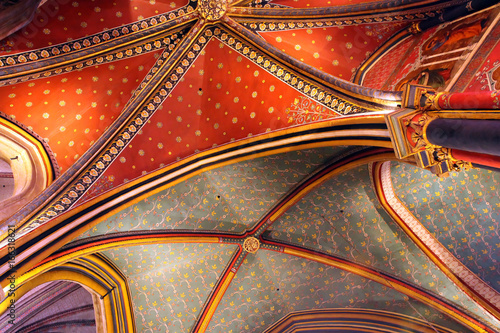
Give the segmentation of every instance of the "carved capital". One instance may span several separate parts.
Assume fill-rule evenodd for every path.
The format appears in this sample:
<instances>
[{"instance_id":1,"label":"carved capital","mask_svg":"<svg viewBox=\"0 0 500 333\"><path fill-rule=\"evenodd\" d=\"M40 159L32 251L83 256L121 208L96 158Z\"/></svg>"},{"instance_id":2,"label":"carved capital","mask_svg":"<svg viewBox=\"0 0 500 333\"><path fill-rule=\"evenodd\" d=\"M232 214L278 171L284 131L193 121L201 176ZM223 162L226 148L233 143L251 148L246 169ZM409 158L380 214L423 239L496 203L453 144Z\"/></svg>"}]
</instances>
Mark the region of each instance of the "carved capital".
<instances>
[{"instance_id":1,"label":"carved capital","mask_svg":"<svg viewBox=\"0 0 500 333\"><path fill-rule=\"evenodd\" d=\"M243 245L243 249L248 252L251 253L255 253L260 247L260 242L257 238L253 237L249 237L247 238L246 238Z\"/></svg>"},{"instance_id":2,"label":"carved capital","mask_svg":"<svg viewBox=\"0 0 500 333\"><path fill-rule=\"evenodd\" d=\"M441 110L439 103L439 97L445 92L437 92L433 89L427 86L407 84L403 89L403 107L408 108L414 109L420 111L432 111Z\"/></svg>"},{"instance_id":3,"label":"carved capital","mask_svg":"<svg viewBox=\"0 0 500 333\"><path fill-rule=\"evenodd\" d=\"M429 124L435 119L437 119L436 113L411 109L401 109L385 116L388 127L390 132L396 155L400 159L414 158L419 167L429 170L433 173L440 176L446 176L449 171L458 171L462 169L468 169L472 167L471 163L466 162L453 158L449 149L439 146L431 144L427 138L426 131Z\"/></svg>"}]
</instances>

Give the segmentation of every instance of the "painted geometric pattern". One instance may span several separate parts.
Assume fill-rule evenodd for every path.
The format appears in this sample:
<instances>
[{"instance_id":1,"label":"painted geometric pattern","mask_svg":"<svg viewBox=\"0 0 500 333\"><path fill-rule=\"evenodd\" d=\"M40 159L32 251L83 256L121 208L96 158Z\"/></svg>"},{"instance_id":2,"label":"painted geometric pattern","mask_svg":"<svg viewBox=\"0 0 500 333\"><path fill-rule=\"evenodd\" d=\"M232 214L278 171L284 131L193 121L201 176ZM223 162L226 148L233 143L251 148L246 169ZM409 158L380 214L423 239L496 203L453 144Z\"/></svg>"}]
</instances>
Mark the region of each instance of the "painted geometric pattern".
<instances>
[{"instance_id":1,"label":"painted geometric pattern","mask_svg":"<svg viewBox=\"0 0 500 333\"><path fill-rule=\"evenodd\" d=\"M375 89L384 89L386 86L386 82L394 71L393 68L400 68L398 65L407 53L414 40L411 36L407 38L391 49L387 54L377 60L373 65L366 73L363 79L362 85L368 87Z\"/></svg>"},{"instance_id":2,"label":"painted geometric pattern","mask_svg":"<svg viewBox=\"0 0 500 333\"><path fill-rule=\"evenodd\" d=\"M216 310L207 330L212 333L221 332L233 333L242 332L262 332L271 324L290 312L311 309L334 308L367 308L398 312L454 329L458 332L468 332L468 331L437 311L409 298L402 294L375 282L333 267L282 253L262 250L254 254L249 254L235 276L224 297Z\"/></svg>"},{"instance_id":3,"label":"painted geometric pattern","mask_svg":"<svg viewBox=\"0 0 500 333\"><path fill-rule=\"evenodd\" d=\"M479 169L473 169L468 171L454 172L447 178L438 178L426 171L409 165L393 163L391 167L393 186L397 196L415 216L433 235L440 242L459 260L473 272L495 289L500 292L500 267L498 263L500 256L500 237L499 233L500 211L500 173Z\"/></svg>"},{"instance_id":4,"label":"painted geometric pattern","mask_svg":"<svg viewBox=\"0 0 500 333\"><path fill-rule=\"evenodd\" d=\"M420 64L421 59L422 55L422 47L426 40L436 31L437 27L429 29L418 35L410 37L414 42L410 47L403 57L401 62L396 67L401 69L397 71L392 71L391 75L382 89L394 90L396 85L403 79L413 70L417 68ZM379 60L383 63L383 59Z\"/></svg>"},{"instance_id":5,"label":"painted geometric pattern","mask_svg":"<svg viewBox=\"0 0 500 333\"><path fill-rule=\"evenodd\" d=\"M169 96L143 128L116 160L106 171L99 183L95 184L85 199L140 176L179 159L227 142L254 136L278 129L309 121L301 121L300 111L289 113L286 108L294 108L299 100L308 100L308 108L314 108L317 120L338 117L336 113L307 97L265 71L240 54L214 38L204 49ZM308 109L303 112L312 112Z\"/></svg>"},{"instance_id":6,"label":"painted geometric pattern","mask_svg":"<svg viewBox=\"0 0 500 333\"><path fill-rule=\"evenodd\" d=\"M411 282L444 297L463 307L473 311L479 310L460 289L453 287L448 279L381 208L372 189L367 166L363 166L344 173L329 180L307 195L274 223L270 232L271 238L281 240L338 256L363 264L371 266Z\"/></svg>"},{"instance_id":7,"label":"painted geometric pattern","mask_svg":"<svg viewBox=\"0 0 500 333\"><path fill-rule=\"evenodd\" d=\"M80 238L115 232L121 232L131 230L176 229L218 230L222 231L241 232L254 223L284 194L294 185L331 157L344 150L344 146L328 147L285 153L233 164L200 174L140 202L107 219L83 234Z\"/></svg>"},{"instance_id":8,"label":"painted geometric pattern","mask_svg":"<svg viewBox=\"0 0 500 333\"><path fill-rule=\"evenodd\" d=\"M162 244L134 246L102 251L127 277L132 297L137 332L151 332L155 331L172 332L189 332L209 294L222 273L236 247L235 245L212 244Z\"/></svg>"},{"instance_id":9,"label":"painted geometric pattern","mask_svg":"<svg viewBox=\"0 0 500 333\"><path fill-rule=\"evenodd\" d=\"M495 90L500 90L500 45L498 37L500 33L500 23L499 21L487 37L459 78L451 91L456 92L467 92Z\"/></svg>"},{"instance_id":10,"label":"painted geometric pattern","mask_svg":"<svg viewBox=\"0 0 500 333\"><path fill-rule=\"evenodd\" d=\"M353 74L365 58L371 54L379 45L398 30L402 28L403 24L399 23L391 23L389 24L380 24L316 28L312 29L300 29L285 31L271 31L258 33L267 41L288 54L308 64L334 76L349 80Z\"/></svg>"}]
</instances>

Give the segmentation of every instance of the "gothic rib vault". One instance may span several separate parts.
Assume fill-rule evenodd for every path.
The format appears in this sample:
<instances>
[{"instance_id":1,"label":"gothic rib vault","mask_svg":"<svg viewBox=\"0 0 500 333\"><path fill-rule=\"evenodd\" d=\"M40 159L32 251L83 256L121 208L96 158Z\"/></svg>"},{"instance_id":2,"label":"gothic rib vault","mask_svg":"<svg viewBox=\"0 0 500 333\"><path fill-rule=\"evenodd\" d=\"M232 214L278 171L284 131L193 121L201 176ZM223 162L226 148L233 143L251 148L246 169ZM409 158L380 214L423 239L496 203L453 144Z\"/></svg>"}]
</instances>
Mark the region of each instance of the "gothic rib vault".
<instances>
[{"instance_id":1,"label":"gothic rib vault","mask_svg":"<svg viewBox=\"0 0 500 333\"><path fill-rule=\"evenodd\" d=\"M67 280L81 284L94 295L95 321L98 330L141 332L278 332L296 325L315 326L319 317L326 326L362 331L387 327L422 332L495 332L500 330L500 301L498 279L499 235L498 172L472 169L443 180L396 159L383 115L396 109L402 103L402 92L377 90L350 82L398 36L410 36L409 28L414 22L431 19L465 1L340 1L333 6L327 0L291 1L86 1L51 0L43 3L31 24L3 40L0 49L0 86L2 119L18 123L38 135L53 168L54 181L36 198L3 223L1 274L4 291L9 294L8 276L15 274L17 299L30 290L65 290L71 287L53 281ZM15 273L9 266L7 226L16 225ZM2 311L10 300L3 295Z\"/></svg>"}]
</instances>

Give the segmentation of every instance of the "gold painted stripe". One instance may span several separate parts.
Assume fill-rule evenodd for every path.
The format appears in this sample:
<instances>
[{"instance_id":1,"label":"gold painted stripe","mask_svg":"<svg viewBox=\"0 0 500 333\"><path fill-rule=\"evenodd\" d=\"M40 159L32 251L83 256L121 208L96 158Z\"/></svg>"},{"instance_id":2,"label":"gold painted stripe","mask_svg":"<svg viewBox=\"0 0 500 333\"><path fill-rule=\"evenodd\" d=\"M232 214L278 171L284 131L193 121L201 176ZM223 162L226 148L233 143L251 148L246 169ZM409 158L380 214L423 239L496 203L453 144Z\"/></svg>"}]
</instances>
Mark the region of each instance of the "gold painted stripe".
<instances>
[{"instance_id":1,"label":"gold painted stripe","mask_svg":"<svg viewBox=\"0 0 500 333\"><path fill-rule=\"evenodd\" d=\"M228 9L227 15L233 17L238 17L261 20L266 19L291 20L296 21L299 19L306 19L310 18L315 19L328 19L345 16L346 11L347 12L358 15L368 15L391 10L394 15L398 15L400 11L409 7L420 6L434 3L436 0L426 0L416 3L418 4L412 3L406 4L402 3L400 6L385 8L372 8L368 10L363 10L353 11L348 9L353 5L343 5L338 7L343 8L341 7L348 8L338 13L318 14L308 14L310 8L287 8L288 10L293 11L303 10L307 14L293 15L264 15L260 12L269 11L274 12L267 8L257 8L239 7L233 6ZM251 10L251 14L247 13Z\"/></svg>"},{"instance_id":2,"label":"gold painted stripe","mask_svg":"<svg viewBox=\"0 0 500 333\"><path fill-rule=\"evenodd\" d=\"M122 331L116 327L121 326L120 321L113 322L113 312L127 322L127 326L130 332L135 332L134 317L132 311L132 304L130 298L128 285L124 276L111 265L97 256L91 255L87 259L94 261L104 269L98 267L95 263L87 261L80 261L65 263L56 267L52 270L43 273L21 285L16 284L17 287L14 300L18 300L29 291L46 282L62 280L67 280L78 283L87 287L95 292L100 296L104 298L105 316L107 331L109 332ZM104 277L112 277L117 280L121 287L122 293L116 293L113 304L110 297L104 297L108 294L108 289L114 289L116 282L111 279L108 282ZM10 302L8 297L0 305L0 314L6 310ZM107 286L107 290L95 280L100 281ZM76 272L67 268L76 269L81 272ZM81 273L84 271L87 275Z\"/></svg>"},{"instance_id":3,"label":"gold painted stripe","mask_svg":"<svg viewBox=\"0 0 500 333\"><path fill-rule=\"evenodd\" d=\"M131 311L133 307L128 296L128 286L125 278L118 269L108 262L107 262L100 257L95 255L90 255L83 258L84 260L75 261L79 264L89 268L88 274L91 274L97 278L104 281L103 277L114 278L115 281L111 280L112 287L118 282L117 288L119 286L122 292L121 293L116 290L115 294L116 298L112 308L117 312L116 315L120 317L121 321L118 321L117 324L125 323L127 326L129 331L134 332L135 328L133 319L133 315ZM121 307L123 303L125 307Z\"/></svg>"},{"instance_id":4,"label":"gold painted stripe","mask_svg":"<svg viewBox=\"0 0 500 333\"><path fill-rule=\"evenodd\" d=\"M231 282L235 274L234 273L230 271L217 293L206 314L206 315L203 320L197 333L204 333L209 323L210 322L215 311Z\"/></svg>"},{"instance_id":5,"label":"gold painted stripe","mask_svg":"<svg viewBox=\"0 0 500 333\"><path fill-rule=\"evenodd\" d=\"M145 102L140 104L132 110L126 119L122 123L119 128L115 132L115 134L108 138L102 145L102 148L95 154L98 156L102 155L112 144L127 126L128 127L131 120L136 116L138 111L148 102ZM154 86L149 88L149 92L145 99L148 100L161 85L165 78L169 76L181 60L173 62L169 67L167 67L168 61L163 63L160 70L157 71L156 76L160 75L159 72L163 71L163 68L167 68L164 74L160 78ZM180 58L189 51L189 46L196 42L198 36L204 32L206 24L202 23L199 23L192 28L190 32L186 35L187 44L180 57ZM80 174L73 176L63 185L59 188L65 188L65 186L70 184L80 177L83 174L91 169L96 160L90 160L81 168L85 171L80 172ZM38 216L42 213L38 212L32 212L27 216L15 227L21 231L17 234L22 233L22 229L28 224L29 220L35 216ZM61 198L63 196L58 193L53 193L52 198ZM41 232L36 232L42 229L38 228L34 232L30 233L34 236L38 236ZM182 44L177 47L181 47L184 45ZM42 228L47 225L45 223ZM0 255L3 254L0 250ZM55 199L51 202L54 203ZM2 251L6 250L2 248Z\"/></svg>"},{"instance_id":6,"label":"gold painted stripe","mask_svg":"<svg viewBox=\"0 0 500 333\"><path fill-rule=\"evenodd\" d=\"M266 41L261 41L262 45L246 36L242 33L238 31L238 27L243 30L249 30L228 16L225 16L223 24L225 29L239 38L245 43L250 45L263 55L271 59L280 66L290 71L310 84L317 86L318 83L327 90L332 90L332 93L335 97L347 102L357 107L371 111L384 111L384 107L397 107L397 105L402 103L400 99L389 100L365 95L356 92L331 83L324 80L307 71L297 67L280 58L279 56L267 50L264 46L275 47ZM352 97L359 99L360 101L349 98ZM277 78L281 81L283 80L273 74ZM376 107L370 104L378 104ZM381 90L373 89L379 91Z\"/></svg>"},{"instance_id":7,"label":"gold painted stripe","mask_svg":"<svg viewBox=\"0 0 500 333\"><path fill-rule=\"evenodd\" d=\"M187 20L179 24L173 26L167 30L159 30L158 32L151 34L147 34L142 37L132 39L126 42L123 42L113 46L108 47L102 50L94 52L90 52L84 55L67 60L65 60L39 68L35 68L19 72L8 74L1 76L2 81L3 80L31 74L38 72L43 72L48 70L55 69L79 62L102 55L103 56L110 52L118 50L125 47L141 44L153 39L159 38L177 31L198 19L196 11L178 17L175 19L166 21L160 24L165 25L182 18ZM62 54L56 57L48 58L50 59L59 58L63 59L75 53L85 51L85 50L89 51L101 45L115 43L117 39L112 39L97 45L91 46L87 48ZM152 26L118 38L123 39L134 35L141 34L148 30L152 30L154 28L158 28L158 26ZM113 29L106 31L111 34ZM91 38L93 35L87 37Z\"/></svg>"},{"instance_id":8,"label":"gold painted stripe","mask_svg":"<svg viewBox=\"0 0 500 333\"><path fill-rule=\"evenodd\" d=\"M415 292L400 282L396 281L391 282L379 275L364 269L361 266L357 267L344 262L340 262L332 258L327 258L322 256L291 248L285 247L284 249L284 253L311 260L347 271L368 279L372 280L420 301L432 307L449 316L473 330L482 333L487 333L488 331L474 323L462 314L452 310L442 305L429 297Z\"/></svg>"},{"instance_id":9,"label":"gold painted stripe","mask_svg":"<svg viewBox=\"0 0 500 333\"><path fill-rule=\"evenodd\" d=\"M387 326L387 324L378 324L383 327L392 327L395 325L399 326L399 330L409 332L413 332L417 331L428 333L436 333L436 330L443 333L457 333L453 330L442 326L438 324L432 323L432 328L425 320L407 315L382 310L364 309L317 309L315 310L308 310L300 311L289 314L281 319L270 327L265 330L264 333L293 332L293 327L311 323L314 327L318 323L327 323L331 324L340 319L338 325L342 325L350 323L354 323L367 324L368 321L380 321L393 324L393 326ZM349 320L348 322L342 321L347 318L359 319L353 321ZM387 332L394 332L390 330Z\"/></svg>"}]
</instances>

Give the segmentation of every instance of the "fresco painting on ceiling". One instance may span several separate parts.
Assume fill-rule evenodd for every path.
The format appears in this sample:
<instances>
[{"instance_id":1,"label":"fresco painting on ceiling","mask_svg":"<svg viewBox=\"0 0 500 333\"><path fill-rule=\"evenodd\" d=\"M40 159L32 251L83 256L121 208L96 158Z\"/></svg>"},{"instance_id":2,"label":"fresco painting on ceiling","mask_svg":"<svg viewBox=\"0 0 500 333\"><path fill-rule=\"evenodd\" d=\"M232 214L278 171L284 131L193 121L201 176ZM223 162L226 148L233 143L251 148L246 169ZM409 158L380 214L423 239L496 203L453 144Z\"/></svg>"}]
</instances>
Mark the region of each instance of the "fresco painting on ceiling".
<instances>
[{"instance_id":1,"label":"fresco painting on ceiling","mask_svg":"<svg viewBox=\"0 0 500 333\"><path fill-rule=\"evenodd\" d=\"M413 49L412 45L414 42L411 38L407 38L393 48L386 54L372 65L366 73L362 81L362 85L371 88L384 90L388 89L387 84L389 78L394 75L394 68L401 68L397 65L404 59L407 59L406 55L408 51Z\"/></svg>"},{"instance_id":2,"label":"fresco painting on ceiling","mask_svg":"<svg viewBox=\"0 0 500 333\"><path fill-rule=\"evenodd\" d=\"M212 289L223 272L233 253L236 249L236 245L215 244L166 244L142 245L111 249L101 252L107 257L127 276L134 309L136 332L151 332L155 331L170 332L189 332Z\"/></svg>"},{"instance_id":3,"label":"fresco painting on ceiling","mask_svg":"<svg viewBox=\"0 0 500 333\"><path fill-rule=\"evenodd\" d=\"M135 205L124 209L82 234L80 238L133 230L177 229L210 230L241 232L259 220L278 198L285 194L295 183L303 179L312 171L346 149L345 145L337 147L328 147L284 153L236 163L205 172L182 183L166 189L139 202ZM240 196L246 198L241 203Z\"/></svg>"},{"instance_id":4,"label":"fresco painting on ceiling","mask_svg":"<svg viewBox=\"0 0 500 333\"><path fill-rule=\"evenodd\" d=\"M495 16L496 12L487 11L439 27L427 38L422 38L419 44L416 48L419 54L413 63L407 63L403 68L411 70L403 77L392 82L397 82L392 89L401 90L403 85L407 83L427 85L432 87L437 90L444 90L446 86L458 71L470 53L477 47L479 47L478 42Z\"/></svg>"},{"instance_id":5,"label":"fresco painting on ceiling","mask_svg":"<svg viewBox=\"0 0 500 333\"><path fill-rule=\"evenodd\" d=\"M217 308L207 329L209 333L230 332L264 332L266 328L290 312L313 309L336 308L375 308L380 310L393 311L406 314L416 318L423 318L430 323L435 323L454 329L458 332L470 332L467 329L452 321L440 312L383 285L355 274L316 262L278 252L260 250L256 253L248 255L239 269ZM256 280L253 276L261 278Z\"/></svg>"},{"instance_id":6,"label":"fresco painting on ceiling","mask_svg":"<svg viewBox=\"0 0 500 333\"><path fill-rule=\"evenodd\" d=\"M267 31L259 33L266 41L295 58L307 64L334 76L348 80L353 77L357 69L373 51L377 49L385 40L404 27L407 23L374 23L360 25L327 27L310 29L297 29L285 31Z\"/></svg>"},{"instance_id":7,"label":"fresco painting on ceiling","mask_svg":"<svg viewBox=\"0 0 500 333\"><path fill-rule=\"evenodd\" d=\"M85 201L104 191L169 164L180 159L228 142L247 138L300 123L291 121L287 110L298 100L309 100L316 113L321 112L321 119L335 118L338 114L312 100L251 62L251 61L217 39L212 39L166 100L138 133L126 148L107 170L86 196Z\"/></svg>"},{"instance_id":8,"label":"fresco painting on ceiling","mask_svg":"<svg viewBox=\"0 0 500 333\"><path fill-rule=\"evenodd\" d=\"M51 77L39 79L8 86L0 87L0 110L12 118L27 126L31 130L43 138L49 145L57 159L62 174L82 156L116 119L131 96L134 90L157 60L160 55L160 51L154 51L134 57L124 59L108 64L95 65L78 70ZM109 86L117 82L120 84Z\"/></svg>"},{"instance_id":9,"label":"fresco painting on ceiling","mask_svg":"<svg viewBox=\"0 0 500 333\"><path fill-rule=\"evenodd\" d=\"M498 37L500 33L500 22L497 22L495 26L489 34L482 45L469 64L469 65L454 85L452 91L465 91L469 92L480 91L485 91L500 90L500 45Z\"/></svg>"}]
</instances>

